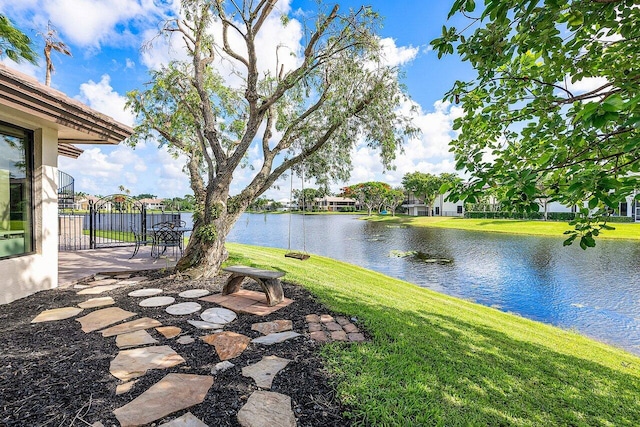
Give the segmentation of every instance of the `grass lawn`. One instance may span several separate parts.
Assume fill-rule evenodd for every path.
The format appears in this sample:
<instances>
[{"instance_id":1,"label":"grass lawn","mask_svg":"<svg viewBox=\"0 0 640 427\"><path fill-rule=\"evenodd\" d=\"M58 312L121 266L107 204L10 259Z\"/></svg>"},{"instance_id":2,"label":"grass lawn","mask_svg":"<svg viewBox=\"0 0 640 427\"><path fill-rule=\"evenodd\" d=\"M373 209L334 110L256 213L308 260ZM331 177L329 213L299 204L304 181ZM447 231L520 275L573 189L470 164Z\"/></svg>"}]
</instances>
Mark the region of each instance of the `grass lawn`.
<instances>
[{"instance_id":1,"label":"grass lawn","mask_svg":"<svg viewBox=\"0 0 640 427\"><path fill-rule=\"evenodd\" d=\"M402 215L393 217L386 215L375 215L362 218L371 221L381 221L402 224L419 227L433 227L492 232L529 235L550 236L557 236L564 239L563 231L573 229L567 222L553 221L514 220L498 219L474 219L443 217L419 217ZM616 229L603 231L598 238L609 239L629 239L640 240L640 223L607 223Z\"/></svg>"},{"instance_id":2,"label":"grass lawn","mask_svg":"<svg viewBox=\"0 0 640 427\"><path fill-rule=\"evenodd\" d=\"M333 311L357 318L359 324L371 337L371 341L363 344L336 343L325 346L323 352L328 367L336 376L339 396L348 407L359 425L396 426L438 425L447 426L491 425L543 426L560 425L607 426L640 425L640 358L623 351L564 330L438 293L349 264L314 255L307 262L284 258L284 250L227 243L230 254L229 264L241 264L286 271L285 280L305 286Z\"/></svg>"}]
</instances>

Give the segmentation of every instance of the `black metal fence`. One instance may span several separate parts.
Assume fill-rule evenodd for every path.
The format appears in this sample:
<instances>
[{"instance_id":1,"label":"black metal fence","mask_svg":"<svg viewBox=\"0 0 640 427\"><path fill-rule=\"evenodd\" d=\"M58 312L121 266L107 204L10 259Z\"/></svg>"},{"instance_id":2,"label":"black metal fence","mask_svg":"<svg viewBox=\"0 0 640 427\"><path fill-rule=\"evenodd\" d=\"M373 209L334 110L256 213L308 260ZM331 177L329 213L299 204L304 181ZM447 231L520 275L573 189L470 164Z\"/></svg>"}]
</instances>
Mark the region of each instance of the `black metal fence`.
<instances>
[{"instance_id":1,"label":"black metal fence","mask_svg":"<svg viewBox=\"0 0 640 427\"><path fill-rule=\"evenodd\" d=\"M145 236L148 227L160 222L169 221L173 222L180 219L180 213L171 212L153 213L148 213L143 203L126 195L117 194L104 197L92 203L90 201L88 210L79 210L60 207L59 212L59 251L71 251L135 245L134 230Z\"/></svg>"}]
</instances>

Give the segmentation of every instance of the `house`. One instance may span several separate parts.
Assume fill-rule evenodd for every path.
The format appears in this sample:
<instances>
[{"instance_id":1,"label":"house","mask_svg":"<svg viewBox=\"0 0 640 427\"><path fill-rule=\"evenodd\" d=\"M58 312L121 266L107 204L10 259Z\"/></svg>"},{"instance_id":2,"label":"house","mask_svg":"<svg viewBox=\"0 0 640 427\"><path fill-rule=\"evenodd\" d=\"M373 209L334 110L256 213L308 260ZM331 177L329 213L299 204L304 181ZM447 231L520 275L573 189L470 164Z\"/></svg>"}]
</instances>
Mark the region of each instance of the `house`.
<instances>
[{"instance_id":1,"label":"house","mask_svg":"<svg viewBox=\"0 0 640 427\"><path fill-rule=\"evenodd\" d=\"M431 216L435 216L460 217L464 216L463 201L453 202L446 201L448 193L438 195L434 201L432 208ZM412 192L408 192L407 198L403 204L402 207L407 210L407 214L411 216L428 216L428 206L420 199L415 196Z\"/></svg>"},{"instance_id":2,"label":"house","mask_svg":"<svg viewBox=\"0 0 640 427\"><path fill-rule=\"evenodd\" d=\"M139 199L139 202L143 204L147 210L163 210L164 208L164 199L152 198L154 199L148 198L142 198L144 199Z\"/></svg>"},{"instance_id":3,"label":"house","mask_svg":"<svg viewBox=\"0 0 640 427\"><path fill-rule=\"evenodd\" d=\"M100 113L54 89L48 87L25 75L0 64L0 277L0 304L4 304L39 291L58 287L58 173L57 166L58 154L76 158L83 152L72 144L117 144L131 135L132 129Z\"/></svg>"},{"instance_id":4,"label":"house","mask_svg":"<svg viewBox=\"0 0 640 427\"><path fill-rule=\"evenodd\" d=\"M357 202L355 199L342 197L324 196L325 197L315 199L314 203L318 210L331 211L337 212L355 210Z\"/></svg>"}]
</instances>

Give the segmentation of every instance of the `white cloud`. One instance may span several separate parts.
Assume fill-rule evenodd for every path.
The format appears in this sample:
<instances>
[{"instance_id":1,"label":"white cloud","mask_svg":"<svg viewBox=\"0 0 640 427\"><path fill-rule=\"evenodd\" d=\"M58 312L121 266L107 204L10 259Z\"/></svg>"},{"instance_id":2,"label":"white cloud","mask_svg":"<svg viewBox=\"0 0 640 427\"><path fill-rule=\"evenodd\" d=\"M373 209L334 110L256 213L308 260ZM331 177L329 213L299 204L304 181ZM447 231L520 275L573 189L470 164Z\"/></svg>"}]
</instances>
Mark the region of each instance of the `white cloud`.
<instances>
[{"instance_id":1,"label":"white cloud","mask_svg":"<svg viewBox=\"0 0 640 427\"><path fill-rule=\"evenodd\" d=\"M126 125L133 126L135 117L131 111L125 109L126 98L114 91L110 84L110 75L104 74L99 82L89 81L80 85L80 92L79 99L94 109L107 115Z\"/></svg>"},{"instance_id":2,"label":"white cloud","mask_svg":"<svg viewBox=\"0 0 640 427\"><path fill-rule=\"evenodd\" d=\"M409 46L396 46L395 40L391 38L384 38L379 41L382 47L382 55L387 66L401 66L415 59L418 54L420 49Z\"/></svg>"},{"instance_id":3,"label":"white cloud","mask_svg":"<svg viewBox=\"0 0 640 427\"><path fill-rule=\"evenodd\" d=\"M574 83L571 82L570 78L567 78L566 89L575 94L579 94L589 92L597 89L607 83L606 78L602 77L590 77L579 80Z\"/></svg>"}]
</instances>

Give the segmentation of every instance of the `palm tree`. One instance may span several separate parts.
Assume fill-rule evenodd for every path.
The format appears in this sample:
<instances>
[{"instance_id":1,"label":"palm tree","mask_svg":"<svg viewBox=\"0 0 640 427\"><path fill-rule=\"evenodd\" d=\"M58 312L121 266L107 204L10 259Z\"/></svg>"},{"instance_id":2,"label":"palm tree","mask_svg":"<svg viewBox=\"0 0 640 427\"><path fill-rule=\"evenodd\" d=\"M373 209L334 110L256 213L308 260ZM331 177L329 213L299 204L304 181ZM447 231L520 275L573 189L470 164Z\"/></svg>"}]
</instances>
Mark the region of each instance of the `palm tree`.
<instances>
[{"instance_id":1,"label":"palm tree","mask_svg":"<svg viewBox=\"0 0 640 427\"><path fill-rule=\"evenodd\" d=\"M49 20L46 33L39 33L43 38L45 42L44 53L46 61L46 74L45 85L50 86L51 80L51 75L54 71L54 67L51 60L51 51L53 50L68 56L72 56L71 52L65 43L57 38L57 30L52 25Z\"/></svg>"}]
</instances>

